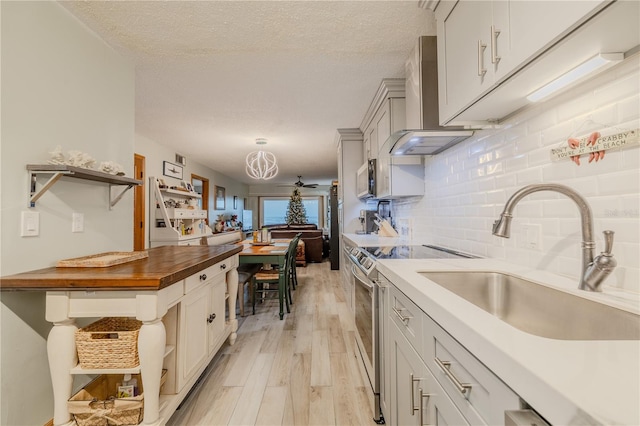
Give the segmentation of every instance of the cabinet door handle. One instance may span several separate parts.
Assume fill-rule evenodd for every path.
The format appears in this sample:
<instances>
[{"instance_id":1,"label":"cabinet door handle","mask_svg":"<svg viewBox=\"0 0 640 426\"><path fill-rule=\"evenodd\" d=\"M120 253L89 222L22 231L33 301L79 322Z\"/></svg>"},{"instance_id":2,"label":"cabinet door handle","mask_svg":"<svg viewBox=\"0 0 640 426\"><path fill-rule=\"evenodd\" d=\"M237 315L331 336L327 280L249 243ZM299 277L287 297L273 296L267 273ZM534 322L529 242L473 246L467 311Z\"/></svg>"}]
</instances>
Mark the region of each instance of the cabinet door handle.
<instances>
[{"instance_id":1,"label":"cabinet door handle","mask_svg":"<svg viewBox=\"0 0 640 426\"><path fill-rule=\"evenodd\" d=\"M220 264L220 269L224 270L224 268L225 270L227 266L226 264L222 264L221 266Z\"/></svg>"},{"instance_id":2,"label":"cabinet door handle","mask_svg":"<svg viewBox=\"0 0 640 426\"><path fill-rule=\"evenodd\" d=\"M419 421L420 426L424 426L424 414L428 410L424 409L424 405L423 401L426 397L427 399L432 395L424 393L422 388L420 388L419 391L419 399L420 403L419 410Z\"/></svg>"},{"instance_id":3,"label":"cabinet door handle","mask_svg":"<svg viewBox=\"0 0 640 426\"><path fill-rule=\"evenodd\" d=\"M205 274L201 274L199 277L200 281L203 281L207 279L207 275Z\"/></svg>"},{"instance_id":4,"label":"cabinet door handle","mask_svg":"<svg viewBox=\"0 0 640 426\"><path fill-rule=\"evenodd\" d=\"M207 319L207 323L211 323L215 320L216 316L215 312L214 314L213 312L212 315L211 313Z\"/></svg>"},{"instance_id":5,"label":"cabinet door handle","mask_svg":"<svg viewBox=\"0 0 640 426\"><path fill-rule=\"evenodd\" d=\"M451 362L447 361L442 361L437 357L433 358L437 364L449 379L463 395L466 395L467 391L471 391L472 385L467 383L461 383L457 377L450 371Z\"/></svg>"},{"instance_id":6,"label":"cabinet door handle","mask_svg":"<svg viewBox=\"0 0 640 426\"><path fill-rule=\"evenodd\" d=\"M478 76L483 77L484 77L487 71L485 67L484 69L484 60L483 58L484 54L484 50L487 48L486 44L482 43L482 40L478 40Z\"/></svg>"},{"instance_id":7,"label":"cabinet door handle","mask_svg":"<svg viewBox=\"0 0 640 426\"><path fill-rule=\"evenodd\" d=\"M414 402L415 398L414 397L414 383L424 379L422 378L415 378L413 373L411 373L410 376L410 412L411 416L414 416L415 411L419 411L420 409L420 405L419 407L415 407ZM422 389L420 389L420 392L422 392Z\"/></svg>"},{"instance_id":8,"label":"cabinet door handle","mask_svg":"<svg viewBox=\"0 0 640 426\"><path fill-rule=\"evenodd\" d=\"M492 64L496 64L500 61L501 57L497 55L497 39L501 32L500 30L496 30L495 26L493 24L491 27L491 62Z\"/></svg>"},{"instance_id":9,"label":"cabinet door handle","mask_svg":"<svg viewBox=\"0 0 640 426\"><path fill-rule=\"evenodd\" d=\"M409 320L413 318L413 316L404 316L401 311L405 309L401 308L400 310L396 307L394 306L392 309L394 313L398 316L400 320L404 322L405 324L406 325Z\"/></svg>"}]
</instances>

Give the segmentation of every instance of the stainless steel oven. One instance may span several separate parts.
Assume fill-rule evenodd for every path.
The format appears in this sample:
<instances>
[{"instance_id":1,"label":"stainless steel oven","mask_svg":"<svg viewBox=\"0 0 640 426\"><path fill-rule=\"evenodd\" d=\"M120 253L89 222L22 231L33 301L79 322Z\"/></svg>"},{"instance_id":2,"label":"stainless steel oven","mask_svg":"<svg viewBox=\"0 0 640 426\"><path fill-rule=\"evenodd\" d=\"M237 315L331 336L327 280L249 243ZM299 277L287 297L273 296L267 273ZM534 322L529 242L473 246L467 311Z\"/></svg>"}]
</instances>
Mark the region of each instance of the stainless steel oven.
<instances>
[{"instance_id":1,"label":"stainless steel oven","mask_svg":"<svg viewBox=\"0 0 640 426\"><path fill-rule=\"evenodd\" d=\"M376 280L377 276L375 269L375 260L359 248L345 246L345 251L351 263L346 267L350 268L353 281L354 317L356 329L356 342L374 397L374 421L379 424L384 424L384 418L380 408L380 370L378 357L380 353L379 346L378 308L379 288Z\"/></svg>"},{"instance_id":2,"label":"stainless steel oven","mask_svg":"<svg viewBox=\"0 0 640 426\"><path fill-rule=\"evenodd\" d=\"M381 247L353 247L345 245L344 250L351 262L346 267L350 268L353 281L354 315L356 330L356 343L368 377L374 398L374 421L379 424L385 423L380 403L381 377L381 328L378 322L379 317L379 311L380 288L378 282L378 273L376 269L376 263L378 259L418 259L441 258L471 258L475 256L435 246L419 245L410 246L406 245Z\"/></svg>"}]
</instances>

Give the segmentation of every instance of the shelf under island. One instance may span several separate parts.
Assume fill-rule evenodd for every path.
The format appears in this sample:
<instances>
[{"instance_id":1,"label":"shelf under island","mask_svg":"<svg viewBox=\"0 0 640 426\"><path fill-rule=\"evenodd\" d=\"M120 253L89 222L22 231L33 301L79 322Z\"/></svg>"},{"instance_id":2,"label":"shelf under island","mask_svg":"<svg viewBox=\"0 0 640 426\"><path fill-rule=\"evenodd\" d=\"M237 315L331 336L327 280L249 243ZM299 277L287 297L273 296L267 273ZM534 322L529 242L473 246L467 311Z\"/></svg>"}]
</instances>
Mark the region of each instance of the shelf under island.
<instances>
[{"instance_id":1,"label":"shelf under island","mask_svg":"<svg viewBox=\"0 0 640 426\"><path fill-rule=\"evenodd\" d=\"M148 257L108 267L51 267L0 278L0 288L4 291L46 291L46 320L54 324L46 342L54 396L54 425L62 425L72 423L67 406L72 390L74 374L116 374L140 372L144 385L144 424L161 425L167 421L227 338L232 345L235 341L238 324L235 314L238 257L241 247L233 245L203 246L182 246L170 245L148 249ZM96 317L133 317L142 322L138 336L139 368L83 370L78 363L75 334L78 329L75 318L92 318ZM160 395L160 381L163 368L168 370L168 376Z\"/></svg>"}]
</instances>

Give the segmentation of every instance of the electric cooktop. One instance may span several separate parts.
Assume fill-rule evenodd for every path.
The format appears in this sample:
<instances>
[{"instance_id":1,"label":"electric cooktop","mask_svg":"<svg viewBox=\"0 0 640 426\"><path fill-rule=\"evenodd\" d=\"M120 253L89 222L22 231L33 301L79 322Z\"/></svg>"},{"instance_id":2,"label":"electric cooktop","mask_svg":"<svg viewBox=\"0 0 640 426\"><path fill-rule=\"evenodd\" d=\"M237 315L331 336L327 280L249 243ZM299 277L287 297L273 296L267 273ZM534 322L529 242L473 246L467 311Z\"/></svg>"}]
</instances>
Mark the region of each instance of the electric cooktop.
<instances>
[{"instance_id":1,"label":"electric cooktop","mask_svg":"<svg viewBox=\"0 0 640 426\"><path fill-rule=\"evenodd\" d=\"M361 250L366 251L368 255L378 260L381 259L436 259L463 258L474 258L475 256L440 247L428 245L402 245L398 246L366 247L362 247Z\"/></svg>"}]
</instances>

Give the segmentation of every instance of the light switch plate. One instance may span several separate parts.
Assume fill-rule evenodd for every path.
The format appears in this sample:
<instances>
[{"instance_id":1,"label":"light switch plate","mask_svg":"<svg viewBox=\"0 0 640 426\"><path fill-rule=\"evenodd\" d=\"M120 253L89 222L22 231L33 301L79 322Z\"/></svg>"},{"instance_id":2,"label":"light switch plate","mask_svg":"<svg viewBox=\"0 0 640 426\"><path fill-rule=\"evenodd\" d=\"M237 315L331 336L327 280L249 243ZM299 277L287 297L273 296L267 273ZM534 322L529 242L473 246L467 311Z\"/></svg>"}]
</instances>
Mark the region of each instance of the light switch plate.
<instances>
[{"instance_id":1,"label":"light switch plate","mask_svg":"<svg viewBox=\"0 0 640 426\"><path fill-rule=\"evenodd\" d=\"M21 211L21 230L20 234L22 237L39 236L39 212L31 211Z\"/></svg>"}]
</instances>

